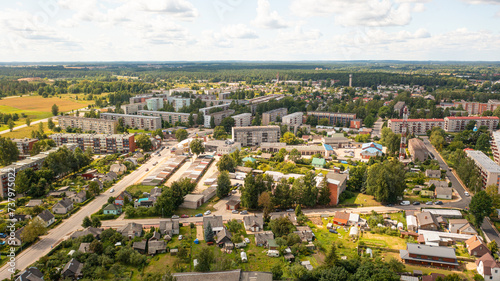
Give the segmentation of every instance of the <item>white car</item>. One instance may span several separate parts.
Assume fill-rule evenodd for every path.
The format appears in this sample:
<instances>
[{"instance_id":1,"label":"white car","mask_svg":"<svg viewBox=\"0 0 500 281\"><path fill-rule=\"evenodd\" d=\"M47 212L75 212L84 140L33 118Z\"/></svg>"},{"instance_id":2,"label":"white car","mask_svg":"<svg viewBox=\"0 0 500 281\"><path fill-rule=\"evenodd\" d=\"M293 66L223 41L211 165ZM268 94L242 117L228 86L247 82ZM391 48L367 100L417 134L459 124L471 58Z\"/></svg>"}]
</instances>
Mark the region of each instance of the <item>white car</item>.
<instances>
[{"instance_id":1,"label":"white car","mask_svg":"<svg viewBox=\"0 0 500 281\"><path fill-rule=\"evenodd\" d=\"M469 192L465 191L464 193L466 197L469 197L470 196Z\"/></svg>"},{"instance_id":2,"label":"white car","mask_svg":"<svg viewBox=\"0 0 500 281\"><path fill-rule=\"evenodd\" d=\"M183 235L179 235L178 238L178 240L182 240L183 239Z\"/></svg>"},{"instance_id":3,"label":"white car","mask_svg":"<svg viewBox=\"0 0 500 281\"><path fill-rule=\"evenodd\" d=\"M113 193L115 191L113 187L110 191L110 193Z\"/></svg>"},{"instance_id":4,"label":"white car","mask_svg":"<svg viewBox=\"0 0 500 281\"><path fill-rule=\"evenodd\" d=\"M211 212L212 211L208 210L203 214L206 216L211 214Z\"/></svg>"}]
</instances>

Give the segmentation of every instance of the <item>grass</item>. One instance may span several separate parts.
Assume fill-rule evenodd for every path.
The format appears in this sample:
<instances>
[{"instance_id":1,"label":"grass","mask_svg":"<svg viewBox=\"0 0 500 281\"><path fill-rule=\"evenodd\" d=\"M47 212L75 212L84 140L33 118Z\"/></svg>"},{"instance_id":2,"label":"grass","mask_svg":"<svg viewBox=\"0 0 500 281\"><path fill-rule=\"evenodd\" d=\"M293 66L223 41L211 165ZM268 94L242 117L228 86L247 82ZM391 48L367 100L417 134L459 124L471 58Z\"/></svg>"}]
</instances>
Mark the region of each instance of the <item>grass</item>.
<instances>
[{"instance_id":1,"label":"grass","mask_svg":"<svg viewBox=\"0 0 500 281\"><path fill-rule=\"evenodd\" d=\"M406 267L406 271L411 272L413 272L413 270L418 270L422 271L424 275L427 275L431 273L438 273L446 275L444 276L450 275L450 272L455 273L456 273L463 278L465 277L467 281L468 280L472 280L468 278L470 278L475 274L471 271L467 271L471 274L467 274L467 275L462 272L458 271L452 271L444 269L433 268L420 266L409 265L405 265Z\"/></svg>"},{"instance_id":2,"label":"grass","mask_svg":"<svg viewBox=\"0 0 500 281\"><path fill-rule=\"evenodd\" d=\"M139 191L142 193L147 192L149 193L154 187L155 186L137 185L133 185L128 187L127 186L126 191L127 191L131 194L133 194Z\"/></svg>"},{"instance_id":3,"label":"grass","mask_svg":"<svg viewBox=\"0 0 500 281\"><path fill-rule=\"evenodd\" d=\"M33 130L37 131L38 129L39 124L33 124L29 127L26 127L3 134L2 137L13 138L31 138L31 133ZM48 135L53 134L54 132L48 129L47 122L44 122L44 133Z\"/></svg>"},{"instance_id":4,"label":"grass","mask_svg":"<svg viewBox=\"0 0 500 281\"><path fill-rule=\"evenodd\" d=\"M173 213L180 216L181 215L185 214L191 216L193 216L199 213L203 213L207 211L208 210L213 211L211 212L215 211L214 205L217 202L215 197L213 198L196 209L179 208Z\"/></svg>"},{"instance_id":5,"label":"grass","mask_svg":"<svg viewBox=\"0 0 500 281\"><path fill-rule=\"evenodd\" d=\"M356 194L352 197L341 202L341 204L356 204L362 207L377 206L382 206L382 204L381 203L376 201L373 196L360 193L354 193Z\"/></svg>"}]
</instances>

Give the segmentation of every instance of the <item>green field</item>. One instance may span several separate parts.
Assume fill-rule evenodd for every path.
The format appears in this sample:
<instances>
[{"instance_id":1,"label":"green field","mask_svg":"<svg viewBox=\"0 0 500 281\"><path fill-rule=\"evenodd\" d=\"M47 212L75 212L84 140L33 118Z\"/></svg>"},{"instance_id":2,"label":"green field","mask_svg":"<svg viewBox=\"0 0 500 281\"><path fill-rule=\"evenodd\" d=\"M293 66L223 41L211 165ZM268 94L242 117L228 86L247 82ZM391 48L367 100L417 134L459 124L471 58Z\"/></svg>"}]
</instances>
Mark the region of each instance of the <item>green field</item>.
<instances>
[{"instance_id":1,"label":"green field","mask_svg":"<svg viewBox=\"0 0 500 281\"><path fill-rule=\"evenodd\" d=\"M15 138L31 138L31 133L33 130L37 131L38 129L39 124L33 124L29 127L26 127L15 130L1 135L2 137ZM47 122L43 122L44 126L44 133L48 135L53 134L54 132L48 129ZM0 127L0 131L5 129L8 130L8 128L1 129L2 127Z\"/></svg>"}]
</instances>

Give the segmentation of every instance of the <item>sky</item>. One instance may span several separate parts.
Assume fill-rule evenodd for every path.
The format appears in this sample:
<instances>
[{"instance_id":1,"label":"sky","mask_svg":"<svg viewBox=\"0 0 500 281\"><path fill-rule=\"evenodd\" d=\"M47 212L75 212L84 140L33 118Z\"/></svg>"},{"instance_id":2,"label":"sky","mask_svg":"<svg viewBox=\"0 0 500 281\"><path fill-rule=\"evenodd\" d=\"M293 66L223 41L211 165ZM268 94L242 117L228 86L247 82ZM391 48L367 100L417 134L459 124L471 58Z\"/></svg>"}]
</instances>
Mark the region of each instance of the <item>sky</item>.
<instances>
[{"instance_id":1,"label":"sky","mask_svg":"<svg viewBox=\"0 0 500 281\"><path fill-rule=\"evenodd\" d=\"M261 60L280 61L325 60L341 61L352 60L413 60L500 61L500 0L20 0L18 1L0 1L0 62L162 61Z\"/></svg>"}]
</instances>

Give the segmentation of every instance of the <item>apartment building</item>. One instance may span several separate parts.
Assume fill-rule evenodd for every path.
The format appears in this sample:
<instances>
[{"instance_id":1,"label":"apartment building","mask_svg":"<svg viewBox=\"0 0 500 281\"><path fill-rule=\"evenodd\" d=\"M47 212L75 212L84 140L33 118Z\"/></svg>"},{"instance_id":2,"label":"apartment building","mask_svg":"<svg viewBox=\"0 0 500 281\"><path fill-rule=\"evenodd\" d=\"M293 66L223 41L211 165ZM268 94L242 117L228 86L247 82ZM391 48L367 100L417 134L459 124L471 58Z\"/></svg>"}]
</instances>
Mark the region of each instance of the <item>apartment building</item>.
<instances>
[{"instance_id":1,"label":"apartment building","mask_svg":"<svg viewBox=\"0 0 500 281\"><path fill-rule=\"evenodd\" d=\"M251 124L252 118L252 114L250 113L242 113L231 117L235 120L235 126L238 127L243 127L250 126Z\"/></svg>"},{"instance_id":2,"label":"apartment building","mask_svg":"<svg viewBox=\"0 0 500 281\"><path fill-rule=\"evenodd\" d=\"M142 110L137 112L138 115L159 117L164 121L168 122L171 124L175 124L178 122L186 123L189 122L189 118L190 114L188 113L169 112L159 111L154 111ZM197 114L193 114L193 119L196 120L197 118Z\"/></svg>"},{"instance_id":3,"label":"apartment building","mask_svg":"<svg viewBox=\"0 0 500 281\"><path fill-rule=\"evenodd\" d=\"M493 157L495 162L500 165L500 130L498 131L492 132L491 151L492 149Z\"/></svg>"},{"instance_id":4,"label":"apartment building","mask_svg":"<svg viewBox=\"0 0 500 281\"><path fill-rule=\"evenodd\" d=\"M406 264L410 264L423 265L446 268L458 268L459 266L454 248L448 247L426 245L410 243L407 243L407 246L405 250L400 250L400 257L402 261Z\"/></svg>"},{"instance_id":5,"label":"apartment building","mask_svg":"<svg viewBox=\"0 0 500 281\"><path fill-rule=\"evenodd\" d=\"M407 119L408 129L408 133L418 135L425 135L427 131L431 130L434 127L439 127L444 129L445 125L444 119ZM393 132L397 134L401 134L402 130L403 119L390 119L387 125Z\"/></svg>"},{"instance_id":6,"label":"apartment building","mask_svg":"<svg viewBox=\"0 0 500 281\"><path fill-rule=\"evenodd\" d=\"M167 98L167 100L174 108L177 113L181 108L190 106L191 104L191 98L186 98L175 96L171 96Z\"/></svg>"},{"instance_id":7,"label":"apartment building","mask_svg":"<svg viewBox=\"0 0 500 281\"><path fill-rule=\"evenodd\" d=\"M280 108L265 112L262 115L262 125L266 126L270 124L269 123L278 121L277 119L278 117L281 118L286 115L287 115L288 111L288 109L286 108Z\"/></svg>"},{"instance_id":8,"label":"apartment building","mask_svg":"<svg viewBox=\"0 0 500 281\"><path fill-rule=\"evenodd\" d=\"M405 106L405 102L403 101L398 101L394 106L394 112L397 113L398 117L401 117L403 114L403 110Z\"/></svg>"},{"instance_id":9,"label":"apartment building","mask_svg":"<svg viewBox=\"0 0 500 281\"><path fill-rule=\"evenodd\" d=\"M212 140L214 141L209 141L205 143L205 147L206 151L210 152L214 152L215 151L216 153L221 155L228 154L232 153L237 150L241 150L241 144L237 142L233 142L229 140Z\"/></svg>"},{"instance_id":10,"label":"apartment building","mask_svg":"<svg viewBox=\"0 0 500 281\"><path fill-rule=\"evenodd\" d=\"M48 136L59 146L69 144L73 144L75 145L84 151L90 150L94 154L104 154L125 153L134 152L136 148L135 143L134 134L55 134Z\"/></svg>"},{"instance_id":11,"label":"apartment building","mask_svg":"<svg viewBox=\"0 0 500 281\"><path fill-rule=\"evenodd\" d=\"M112 113L101 113L100 115L101 119L108 120L114 120L116 121L120 119L124 120L124 125L133 128L153 130L160 129L162 128L162 123L160 117L149 116L135 115L120 114Z\"/></svg>"},{"instance_id":12,"label":"apartment building","mask_svg":"<svg viewBox=\"0 0 500 281\"><path fill-rule=\"evenodd\" d=\"M327 147L323 145L320 146L316 145L287 145L286 143L276 142L268 142L260 144L260 149L267 152L276 153L283 148L288 152L290 152L295 149L303 156L310 156L314 155L319 154L326 158L330 157L333 153L333 151L327 149Z\"/></svg>"},{"instance_id":13,"label":"apartment building","mask_svg":"<svg viewBox=\"0 0 500 281\"><path fill-rule=\"evenodd\" d=\"M471 116L471 117L444 117L445 123L445 131L450 132L457 132L464 131L466 127L469 122L476 121L477 128L484 126L488 127L488 130L493 130L497 128L499 122L499 118L495 116L490 116L482 117L478 116L476 117Z\"/></svg>"},{"instance_id":14,"label":"apartment building","mask_svg":"<svg viewBox=\"0 0 500 281\"><path fill-rule=\"evenodd\" d=\"M317 118L318 122L322 119L327 118L329 121L329 125L331 126L335 126L340 125L346 127L350 126L352 121L356 120L356 114L352 113L341 113L319 112L307 112L307 116L313 116Z\"/></svg>"},{"instance_id":15,"label":"apartment building","mask_svg":"<svg viewBox=\"0 0 500 281\"><path fill-rule=\"evenodd\" d=\"M408 150L410 154L412 161L414 161L418 160L421 162L425 161L428 158L429 152L423 141L417 138L413 138L409 140L408 141Z\"/></svg>"},{"instance_id":16,"label":"apartment building","mask_svg":"<svg viewBox=\"0 0 500 281\"><path fill-rule=\"evenodd\" d=\"M39 140L37 139L31 139L25 138L23 139L12 139L12 140L16 145L18 149L19 153L19 158L23 159L24 158L29 157L34 144L35 143Z\"/></svg>"},{"instance_id":17,"label":"apartment building","mask_svg":"<svg viewBox=\"0 0 500 281\"><path fill-rule=\"evenodd\" d=\"M160 98L164 99L169 96L168 95L167 91L161 90L152 90L152 93L137 95L130 98L129 101L130 104L138 103L142 103L151 98Z\"/></svg>"},{"instance_id":18,"label":"apartment building","mask_svg":"<svg viewBox=\"0 0 500 281\"><path fill-rule=\"evenodd\" d=\"M481 151L471 150L466 150L466 154L474 161L476 166L479 170L482 178L483 188L489 185L493 185L500 186L500 166L497 164ZM500 194L500 189L499 192Z\"/></svg>"},{"instance_id":19,"label":"apartment building","mask_svg":"<svg viewBox=\"0 0 500 281\"><path fill-rule=\"evenodd\" d=\"M142 102L138 103L134 103L123 105L121 107L122 111L123 109L124 114L135 114L139 111L142 110L146 110L148 106L147 103L148 102Z\"/></svg>"},{"instance_id":20,"label":"apartment building","mask_svg":"<svg viewBox=\"0 0 500 281\"><path fill-rule=\"evenodd\" d=\"M116 128L119 122L111 120L102 119L102 113L101 115L101 119L93 118L86 118L70 116L58 116L58 122L60 127L65 130L70 127L73 128L78 128L85 132L93 132L101 134L111 134L116 133Z\"/></svg>"},{"instance_id":21,"label":"apartment building","mask_svg":"<svg viewBox=\"0 0 500 281\"><path fill-rule=\"evenodd\" d=\"M192 90L189 88L177 88L175 89L170 89L169 91L169 95L172 95L176 93L190 93L192 95L196 94L197 92L196 90Z\"/></svg>"},{"instance_id":22,"label":"apartment building","mask_svg":"<svg viewBox=\"0 0 500 281\"><path fill-rule=\"evenodd\" d=\"M164 102L163 98L158 98L154 97L156 98L151 98L146 100L148 110L155 111L159 110L159 109L163 108L164 104Z\"/></svg>"},{"instance_id":23,"label":"apartment building","mask_svg":"<svg viewBox=\"0 0 500 281\"><path fill-rule=\"evenodd\" d=\"M206 128L210 128L211 126L211 120L213 117L215 125L215 126L219 126L224 118L231 116L233 113L234 115L235 110L229 109L227 110L221 111L205 115L204 116L204 125Z\"/></svg>"},{"instance_id":24,"label":"apartment building","mask_svg":"<svg viewBox=\"0 0 500 281\"><path fill-rule=\"evenodd\" d=\"M499 105L500 107L500 101L496 100L490 100L486 103L472 102L462 101L456 101L452 103L455 108L459 108L460 106L471 115L482 115L483 112L488 111L494 111Z\"/></svg>"},{"instance_id":25,"label":"apartment building","mask_svg":"<svg viewBox=\"0 0 500 281\"><path fill-rule=\"evenodd\" d=\"M257 146L262 143L271 142L279 142L280 138L280 126L252 126L248 127L232 127L232 141L241 143L241 147L248 146Z\"/></svg>"},{"instance_id":26,"label":"apartment building","mask_svg":"<svg viewBox=\"0 0 500 281\"><path fill-rule=\"evenodd\" d=\"M44 152L40 153L34 156L31 156L7 166L0 168L0 197L6 198L8 193L9 183L15 179L18 172L28 168L32 168L33 170L37 170L41 168L45 160L50 153L57 151L60 147L56 147ZM65 146L71 150L75 149L77 145L69 145L69 144Z\"/></svg>"},{"instance_id":27,"label":"apartment building","mask_svg":"<svg viewBox=\"0 0 500 281\"><path fill-rule=\"evenodd\" d=\"M276 101L280 100L285 97L285 95L277 94L269 94L271 95L267 95L258 97L248 100L249 106L253 115L255 115L258 105L264 103L268 102L271 100L276 100Z\"/></svg>"},{"instance_id":28,"label":"apartment building","mask_svg":"<svg viewBox=\"0 0 500 281\"><path fill-rule=\"evenodd\" d=\"M303 113L301 112L294 112L296 113L289 114L282 117L282 124L288 125L290 126L297 127L303 124Z\"/></svg>"},{"instance_id":29,"label":"apartment building","mask_svg":"<svg viewBox=\"0 0 500 281\"><path fill-rule=\"evenodd\" d=\"M203 108L199 109L200 113L201 111L203 115L207 115L210 114L210 110L217 108L221 108L221 110L225 110L229 109L230 103L225 103L227 104L216 105Z\"/></svg>"}]
</instances>

